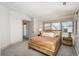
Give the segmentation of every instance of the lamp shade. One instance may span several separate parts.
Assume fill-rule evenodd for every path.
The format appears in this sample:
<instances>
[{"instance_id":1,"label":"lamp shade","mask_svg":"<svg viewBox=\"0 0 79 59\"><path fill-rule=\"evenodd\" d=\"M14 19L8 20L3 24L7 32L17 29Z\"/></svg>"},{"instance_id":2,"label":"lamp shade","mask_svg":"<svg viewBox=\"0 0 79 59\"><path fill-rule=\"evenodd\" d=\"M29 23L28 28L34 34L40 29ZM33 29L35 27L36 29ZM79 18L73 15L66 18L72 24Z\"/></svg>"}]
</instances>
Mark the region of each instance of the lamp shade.
<instances>
[{"instance_id":1,"label":"lamp shade","mask_svg":"<svg viewBox=\"0 0 79 59\"><path fill-rule=\"evenodd\" d=\"M70 28L69 27L68 32L72 32L72 28Z\"/></svg>"},{"instance_id":2,"label":"lamp shade","mask_svg":"<svg viewBox=\"0 0 79 59\"><path fill-rule=\"evenodd\" d=\"M39 29L39 31L42 31L42 29Z\"/></svg>"}]
</instances>

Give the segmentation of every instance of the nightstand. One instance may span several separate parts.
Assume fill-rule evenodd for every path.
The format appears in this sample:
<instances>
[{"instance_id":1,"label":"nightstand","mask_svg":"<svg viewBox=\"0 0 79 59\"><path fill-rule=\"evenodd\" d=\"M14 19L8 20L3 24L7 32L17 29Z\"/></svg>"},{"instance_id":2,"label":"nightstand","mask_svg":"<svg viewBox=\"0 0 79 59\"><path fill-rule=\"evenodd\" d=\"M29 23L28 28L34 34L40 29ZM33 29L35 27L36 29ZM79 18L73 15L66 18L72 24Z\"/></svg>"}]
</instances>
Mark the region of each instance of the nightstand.
<instances>
[{"instance_id":1,"label":"nightstand","mask_svg":"<svg viewBox=\"0 0 79 59\"><path fill-rule=\"evenodd\" d=\"M73 46L73 41L72 37L63 37L63 42L62 42L64 45Z\"/></svg>"}]
</instances>

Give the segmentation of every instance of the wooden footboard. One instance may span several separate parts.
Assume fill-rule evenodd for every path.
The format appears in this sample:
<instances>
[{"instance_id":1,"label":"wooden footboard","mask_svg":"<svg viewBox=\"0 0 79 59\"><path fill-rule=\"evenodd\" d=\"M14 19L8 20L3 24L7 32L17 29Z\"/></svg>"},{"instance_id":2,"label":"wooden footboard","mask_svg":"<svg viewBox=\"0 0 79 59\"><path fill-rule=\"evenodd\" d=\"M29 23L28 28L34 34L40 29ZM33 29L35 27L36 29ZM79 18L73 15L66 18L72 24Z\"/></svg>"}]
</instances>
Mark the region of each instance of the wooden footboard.
<instances>
[{"instance_id":1,"label":"wooden footboard","mask_svg":"<svg viewBox=\"0 0 79 59\"><path fill-rule=\"evenodd\" d=\"M59 49L60 45L60 39L58 40L55 46L50 46L55 48L54 50L53 48L51 49L43 45L36 44L37 42L36 43L31 41L31 39L30 39L28 44L28 48L32 48L37 50L43 53L51 56L55 56L57 53Z\"/></svg>"},{"instance_id":2,"label":"wooden footboard","mask_svg":"<svg viewBox=\"0 0 79 59\"><path fill-rule=\"evenodd\" d=\"M34 45L29 45L29 47L39 51L42 53L49 55L52 55L52 51L50 51L46 49L44 49L38 46Z\"/></svg>"}]
</instances>

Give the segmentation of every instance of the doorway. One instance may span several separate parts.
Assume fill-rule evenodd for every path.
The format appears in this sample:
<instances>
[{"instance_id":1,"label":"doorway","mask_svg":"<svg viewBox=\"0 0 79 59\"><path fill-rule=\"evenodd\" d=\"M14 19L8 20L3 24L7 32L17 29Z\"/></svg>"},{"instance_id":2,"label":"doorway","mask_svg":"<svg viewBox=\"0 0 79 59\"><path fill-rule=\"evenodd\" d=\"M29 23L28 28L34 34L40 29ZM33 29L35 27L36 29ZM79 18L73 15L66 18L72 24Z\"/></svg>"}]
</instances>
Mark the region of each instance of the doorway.
<instances>
[{"instance_id":1,"label":"doorway","mask_svg":"<svg viewBox=\"0 0 79 59\"><path fill-rule=\"evenodd\" d=\"M23 40L28 40L29 36L29 22L31 21L23 20Z\"/></svg>"}]
</instances>

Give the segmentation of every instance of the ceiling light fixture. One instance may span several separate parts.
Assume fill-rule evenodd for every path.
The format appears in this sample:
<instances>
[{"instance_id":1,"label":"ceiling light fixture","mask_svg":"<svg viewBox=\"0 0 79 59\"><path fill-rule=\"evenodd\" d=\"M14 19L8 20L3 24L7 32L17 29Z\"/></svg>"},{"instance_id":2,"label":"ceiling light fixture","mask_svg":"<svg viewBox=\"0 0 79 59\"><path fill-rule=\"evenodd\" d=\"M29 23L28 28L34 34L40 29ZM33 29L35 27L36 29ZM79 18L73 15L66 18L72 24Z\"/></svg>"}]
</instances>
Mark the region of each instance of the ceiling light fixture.
<instances>
[{"instance_id":1,"label":"ceiling light fixture","mask_svg":"<svg viewBox=\"0 0 79 59\"><path fill-rule=\"evenodd\" d=\"M63 5L66 5L66 2L63 2Z\"/></svg>"}]
</instances>

